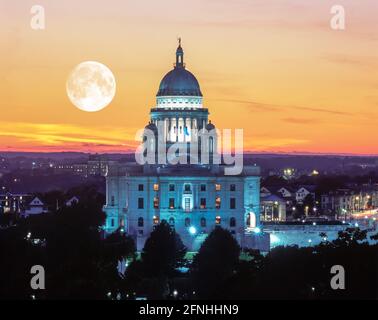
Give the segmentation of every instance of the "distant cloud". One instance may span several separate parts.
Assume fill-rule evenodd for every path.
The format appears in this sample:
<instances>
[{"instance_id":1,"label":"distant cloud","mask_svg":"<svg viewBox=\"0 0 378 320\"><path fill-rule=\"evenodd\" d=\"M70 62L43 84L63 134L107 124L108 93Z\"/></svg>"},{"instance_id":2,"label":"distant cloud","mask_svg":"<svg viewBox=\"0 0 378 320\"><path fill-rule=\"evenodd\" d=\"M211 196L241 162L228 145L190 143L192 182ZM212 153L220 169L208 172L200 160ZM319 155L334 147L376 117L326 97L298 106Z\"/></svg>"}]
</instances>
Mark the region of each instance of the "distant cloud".
<instances>
[{"instance_id":1,"label":"distant cloud","mask_svg":"<svg viewBox=\"0 0 378 320\"><path fill-rule=\"evenodd\" d=\"M93 149L114 150L114 149L126 151L135 148L139 143L134 140L135 132L132 128L127 132L122 128L99 128L96 130L85 126L65 124L37 123L14 123L0 122L0 146L3 141L11 140L14 144L13 148L21 150L31 149L38 145L38 150L81 150L84 148Z\"/></svg>"},{"instance_id":2,"label":"distant cloud","mask_svg":"<svg viewBox=\"0 0 378 320\"><path fill-rule=\"evenodd\" d=\"M248 108L254 110L273 112L281 112L287 110L298 110L329 114L347 116L351 116L354 114L349 112L328 109L311 107L297 106L279 105L264 103L248 100L240 100L222 99L217 100L223 102L243 104Z\"/></svg>"},{"instance_id":3,"label":"distant cloud","mask_svg":"<svg viewBox=\"0 0 378 320\"><path fill-rule=\"evenodd\" d=\"M330 54L332 55L323 56L323 59L331 63L346 65L361 67L375 67L375 69L378 65L378 62L376 57L370 56L356 56L344 54Z\"/></svg>"},{"instance_id":4,"label":"distant cloud","mask_svg":"<svg viewBox=\"0 0 378 320\"><path fill-rule=\"evenodd\" d=\"M294 124L304 124L302 125L318 123L322 122L318 119L304 118L284 118L283 121L286 122Z\"/></svg>"}]
</instances>

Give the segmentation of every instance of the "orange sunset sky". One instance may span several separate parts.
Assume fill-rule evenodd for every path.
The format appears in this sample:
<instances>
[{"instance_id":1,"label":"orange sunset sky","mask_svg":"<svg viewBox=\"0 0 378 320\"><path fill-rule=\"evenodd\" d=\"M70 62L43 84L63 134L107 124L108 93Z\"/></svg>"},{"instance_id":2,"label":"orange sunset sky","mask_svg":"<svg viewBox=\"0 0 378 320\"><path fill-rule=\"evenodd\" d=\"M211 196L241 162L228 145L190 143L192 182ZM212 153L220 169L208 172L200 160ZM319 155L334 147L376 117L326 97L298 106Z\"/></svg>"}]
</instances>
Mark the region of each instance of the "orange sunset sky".
<instances>
[{"instance_id":1,"label":"orange sunset sky","mask_svg":"<svg viewBox=\"0 0 378 320\"><path fill-rule=\"evenodd\" d=\"M220 128L244 128L244 150L259 152L292 152L378 154L377 131L378 107L378 0L372 0L173 0L97 0L37 0L0 0L0 110L0 151L72 151L95 152L127 152L136 145L135 133L149 121L149 110L155 103L155 96L161 79L172 67L178 36L181 36L187 67L199 80L204 98L204 105L210 109L210 119ZM87 60L95 60L107 65L114 73L117 83L117 92L114 100L108 107L98 113L87 113L79 110L71 104L66 95L65 84L70 71L79 63ZM346 12L346 31L335 31L330 28L330 8L336 4L344 5ZM46 12L46 30L36 31L30 27L31 7L35 4L44 5Z\"/></svg>"}]
</instances>

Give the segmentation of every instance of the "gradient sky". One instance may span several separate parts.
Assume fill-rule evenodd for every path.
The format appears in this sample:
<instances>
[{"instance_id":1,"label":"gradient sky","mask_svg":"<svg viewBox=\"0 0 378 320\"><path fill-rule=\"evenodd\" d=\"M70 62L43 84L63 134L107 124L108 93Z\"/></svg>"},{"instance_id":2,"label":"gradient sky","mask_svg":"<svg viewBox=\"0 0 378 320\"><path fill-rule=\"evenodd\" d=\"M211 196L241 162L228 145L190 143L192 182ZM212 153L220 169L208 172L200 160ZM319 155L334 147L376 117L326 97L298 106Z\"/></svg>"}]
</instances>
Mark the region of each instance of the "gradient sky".
<instances>
[{"instance_id":1,"label":"gradient sky","mask_svg":"<svg viewBox=\"0 0 378 320\"><path fill-rule=\"evenodd\" d=\"M190 0L110 0L106 1L84 0L53 1L49 0L28 1L0 0L0 111L0 151L43 151L126 152L135 145L135 133L149 121L149 110L155 103L155 97L161 78L172 68L178 35L182 37L187 67L199 80L206 105L211 111L210 119L220 128L244 128L245 150L263 152L293 152L378 154L377 132L378 108L378 0ZM87 113L79 110L70 103L65 92L66 79L74 66L85 60L95 60L105 64L113 71L117 81L117 96L106 109L97 113ZM346 12L346 31L334 31L329 27L330 9L334 4L344 4ZM46 30L33 31L30 26L30 8L35 4L44 5L46 12Z\"/></svg>"}]
</instances>

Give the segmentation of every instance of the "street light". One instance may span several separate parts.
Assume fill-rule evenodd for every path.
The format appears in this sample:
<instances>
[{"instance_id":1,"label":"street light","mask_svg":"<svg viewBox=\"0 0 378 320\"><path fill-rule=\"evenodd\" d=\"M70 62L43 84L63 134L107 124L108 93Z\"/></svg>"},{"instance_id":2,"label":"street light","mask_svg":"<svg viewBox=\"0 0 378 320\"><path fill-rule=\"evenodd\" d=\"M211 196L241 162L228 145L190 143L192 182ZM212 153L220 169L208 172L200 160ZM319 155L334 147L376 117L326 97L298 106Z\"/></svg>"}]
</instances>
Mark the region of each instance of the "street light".
<instances>
[{"instance_id":1,"label":"street light","mask_svg":"<svg viewBox=\"0 0 378 320\"><path fill-rule=\"evenodd\" d=\"M190 234L195 235L197 232L196 228L193 226L192 225L189 229Z\"/></svg>"},{"instance_id":2,"label":"street light","mask_svg":"<svg viewBox=\"0 0 378 320\"><path fill-rule=\"evenodd\" d=\"M261 233L261 229L258 227L257 226L254 230L254 233L258 234Z\"/></svg>"}]
</instances>

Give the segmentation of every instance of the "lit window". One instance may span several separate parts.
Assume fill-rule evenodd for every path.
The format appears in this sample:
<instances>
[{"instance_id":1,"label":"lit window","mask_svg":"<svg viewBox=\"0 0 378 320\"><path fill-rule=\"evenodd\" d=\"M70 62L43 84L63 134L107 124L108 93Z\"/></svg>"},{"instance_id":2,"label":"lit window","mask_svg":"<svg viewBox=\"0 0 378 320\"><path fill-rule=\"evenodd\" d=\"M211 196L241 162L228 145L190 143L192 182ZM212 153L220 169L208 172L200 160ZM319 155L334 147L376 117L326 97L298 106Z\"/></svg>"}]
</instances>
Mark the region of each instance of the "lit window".
<instances>
[{"instance_id":1,"label":"lit window","mask_svg":"<svg viewBox=\"0 0 378 320\"><path fill-rule=\"evenodd\" d=\"M191 199L189 198L185 198L184 203L185 207L185 211L188 211L186 212L190 211L191 207Z\"/></svg>"},{"instance_id":2,"label":"lit window","mask_svg":"<svg viewBox=\"0 0 378 320\"><path fill-rule=\"evenodd\" d=\"M221 225L221 217L219 216L217 216L215 222L215 223L219 225L220 223Z\"/></svg>"},{"instance_id":3,"label":"lit window","mask_svg":"<svg viewBox=\"0 0 378 320\"><path fill-rule=\"evenodd\" d=\"M205 209L206 207L206 198L201 198L200 201L200 209Z\"/></svg>"},{"instance_id":4,"label":"lit window","mask_svg":"<svg viewBox=\"0 0 378 320\"><path fill-rule=\"evenodd\" d=\"M155 216L154 215L153 220L154 225L160 224L159 223L159 217Z\"/></svg>"},{"instance_id":5,"label":"lit window","mask_svg":"<svg viewBox=\"0 0 378 320\"><path fill-rule=\"evenodd\" d=\"M169 198L169 209L174 209L175 207L175 199L173 198Z\"/></svg>"},{"instance_id":6,"label":"lit window","mask_svg":"<svg viewBox=\"0 0 378 320\"><path fill-rule=\"evenodd\" d=\"M154 204L154 209L158 209L159 207L159 198L155 197L154 196L153 206Z\"/></svg>"},{"instance_id":7,"label":"lit window","mask_svg":"<svg viewBox=\"0 0 378 320\"><path fill-rule=\"evenodd\" d=\"M216 197L216 199L215 203L216 209L220 209L221 207L221 199L218 195L218 197Z\"/></svg>"},{"instance_id":8,"label":"lit window","mask_svg":"<svg viewBox=\"0 0 378 320\"><path fill-rule=\"evenodd\" d=\"M220 184L216 184L215 187L216 191L221 191L221 185Z\"/></svg>"},{"instance_id":9,"label":"lit window","mask_svg":"<svg viewBox=\"0 0 378 320\"><path fill-rule=\"evenodd\" d=\"M156 191L159 191L159 184L154 184L153 188L155 192Z\"/></svg>"}]
</instances>

